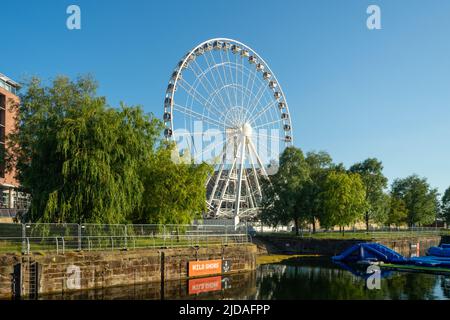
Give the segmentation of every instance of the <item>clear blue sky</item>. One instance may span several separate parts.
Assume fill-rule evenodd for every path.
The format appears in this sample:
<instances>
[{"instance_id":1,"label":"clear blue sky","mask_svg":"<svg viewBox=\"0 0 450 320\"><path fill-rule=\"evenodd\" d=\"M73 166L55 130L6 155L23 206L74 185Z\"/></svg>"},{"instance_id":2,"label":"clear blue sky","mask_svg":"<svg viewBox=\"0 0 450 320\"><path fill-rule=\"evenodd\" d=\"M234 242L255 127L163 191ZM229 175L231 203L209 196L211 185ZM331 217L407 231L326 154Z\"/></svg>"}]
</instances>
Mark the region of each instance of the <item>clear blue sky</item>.
<instances>
[{"instance_id":1,"label":"clear blue sky","mask_svg":"<svg viewBox=\"0 0 450 320\"><path fill-rule=\"evenodd\" d=\"M49 79L59 74L74 76L91 72L100 83L100 94L107 96L109 104L117 106L119 101L143 105L146 111L161 115L163 98L169 75L181 56L198 43L211 37L227 37L242 41L257 50L269 64L282 84L290 106L296 145L304 150L327 150L337 162L342 162L347 166L371 156L383 160L386 174L391 180L414 173L427 177L431 185L443 192L450 184L450 1L440 0L424 1L338 0L280 1L193 1L164 1L48 0L43 1L1 1L2 43L0 53L0 72L18 80L31 75ZM82 12L82 30L70 31L66 28L66 7L71 4L80 5ZM366 25L366 9L371 3L381 6L382 30L367 30Z\"/></svg>"}]
</instances>

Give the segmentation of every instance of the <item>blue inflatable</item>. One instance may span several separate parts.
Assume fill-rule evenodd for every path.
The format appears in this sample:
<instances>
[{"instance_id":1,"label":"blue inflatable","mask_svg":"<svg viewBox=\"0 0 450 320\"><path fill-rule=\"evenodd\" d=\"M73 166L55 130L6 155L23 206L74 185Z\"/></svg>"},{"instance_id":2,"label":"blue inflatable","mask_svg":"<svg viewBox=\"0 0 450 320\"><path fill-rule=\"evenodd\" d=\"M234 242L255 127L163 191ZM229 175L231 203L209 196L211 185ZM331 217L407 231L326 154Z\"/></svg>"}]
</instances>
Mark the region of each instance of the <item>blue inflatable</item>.
<instances>
[{"instance_id":1,"label":"blue inflatable","mask_svg":"<svg viewBox=\"0 0 450 320\"><path fill-rule=\"evenodd\" d=\"M427 252L427 255L430 256L439 257L443 257L450 258L450 245L448 244L442 244L438 247L430 247Z\"/></svg>"},{"instance_id":2,"label":"blue inflatable","mask_svg":"<svg viewBox=\"0 0 450 320\"><path fill-rule=\"evenodd\" d=\"M332 257L332 261L345 261L349 262L356 261L365 261L369 262L376 261L382 261L386 263L394 263L399 264L408 262L406 261L408 260L398 253L391 249L383 245L376 243L368 242L370 243L362 243L356 244L352 246L344 251L339 255Z\"/></svg>"},{"instance_id":3,"label":"blue inflatable","mask_svg":"<svg viewBox=\"0 0 450 320\"><path fill-rule=\"evenodd\" d=\"M442 244L438 247L431 247L427 252L427 256L420 257L406 258L393 250L387 247L377 243L360 243L355 245L354 245L344 251L339 255L333 257L332 260L336 262L375 262L382 262L392 264L414 265L423 267L446 268L450 268L450 244Z\"/></svg>"}]
</instances>

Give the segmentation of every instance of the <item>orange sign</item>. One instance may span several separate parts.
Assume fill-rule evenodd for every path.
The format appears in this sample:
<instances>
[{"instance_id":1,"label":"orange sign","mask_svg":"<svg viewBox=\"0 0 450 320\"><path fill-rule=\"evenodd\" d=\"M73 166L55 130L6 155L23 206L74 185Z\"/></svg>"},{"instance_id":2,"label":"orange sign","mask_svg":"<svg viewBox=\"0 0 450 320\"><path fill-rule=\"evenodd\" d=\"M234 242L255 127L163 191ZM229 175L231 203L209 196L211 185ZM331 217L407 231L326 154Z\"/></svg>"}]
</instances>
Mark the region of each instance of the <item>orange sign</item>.
<instances>
[{"instance_id":1,"label":"orange sign","mask_svg":"<svg viewBox=\"0 0 450 320\"><path fill-rule=\"evenodd\" d=\"M221 290L222 288L221 276L217 276L215 277L203 278L193 279L189 280L188 287L188 292L190 295L193 294L198 294L204 292L208 292Z\"/></svg>"},{"instance_id":2,"label":"orange sign","mask_svg":"<svg viewBox=\"0 0 450 320\"><path fill-rule=\"evenodd\" d=\"M205 260L203 261L190 261L189 264L188 276L190 277L195 276L202 276L207 275L218 274L222 273L222 260Z\"/></svg>"}]
</instances>

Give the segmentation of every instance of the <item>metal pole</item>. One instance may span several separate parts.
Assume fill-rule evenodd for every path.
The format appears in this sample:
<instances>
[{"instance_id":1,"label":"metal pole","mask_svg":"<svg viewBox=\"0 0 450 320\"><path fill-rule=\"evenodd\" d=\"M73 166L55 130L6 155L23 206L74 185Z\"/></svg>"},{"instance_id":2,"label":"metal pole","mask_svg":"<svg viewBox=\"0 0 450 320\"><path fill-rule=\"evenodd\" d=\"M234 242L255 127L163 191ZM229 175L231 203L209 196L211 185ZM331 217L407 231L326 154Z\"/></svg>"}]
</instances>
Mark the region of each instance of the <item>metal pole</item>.
<instances>
[{"instance_id":1,"label":"metal pole","mask_svg":"<svg viewBox=\"0 0 450 320\"><path fill-rule=\"evenodd\" d=\"M25 224L22 224L22 253L25 253L26 251L26 244L25 240L26 236L26 228Z\"/></svg>"},{"instance_id":2,"label":"metal pole","mask_svg":"<svg viewBox=\"0 0 450 320\"><path fill-rule=\"evenodd\" d=\"M81 251L82 247L81 232L81 226L82 225L78 224L78 251Z\"/></svg>"},{"instance_id":3,"label":"metal pole","mask_svg":"<svg viewBox=\"0 0 450 320\"><path fill-rule=\"evenodd\" d=\"M124 244L125 248L123 249L127 249L127 225L124 225L125 237L125 243Z\"/></svg>"}]
</instances>

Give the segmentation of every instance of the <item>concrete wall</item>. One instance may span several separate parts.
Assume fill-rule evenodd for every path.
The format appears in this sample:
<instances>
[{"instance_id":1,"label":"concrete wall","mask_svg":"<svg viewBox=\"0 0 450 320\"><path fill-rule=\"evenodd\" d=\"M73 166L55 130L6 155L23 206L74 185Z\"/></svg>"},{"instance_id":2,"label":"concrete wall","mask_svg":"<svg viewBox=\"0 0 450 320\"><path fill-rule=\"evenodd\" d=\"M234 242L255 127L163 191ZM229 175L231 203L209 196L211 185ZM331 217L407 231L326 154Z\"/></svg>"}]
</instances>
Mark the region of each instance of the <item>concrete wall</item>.
<instances>
[{"instance_id":1,"label":"concrete wall","mask_svg":"<svg viewBox=\"0 0 450 320\"><path fill-rule=\"evenodd\" d=\"M256 246L249 244L237 246L220 246L208 248L153 249L143 250L99 252L71 252L63 255L49 254L41 255L35 254L26 256L10 255L0 256L0 299L10 298L19 293L24 297L34 297L38 294L59 293L64 293L81 290L101 289L119 286L153 283L158 283L157 287L163 282L187 279L188 261L222 259L231 261L231 273L256 270ZM14 283L19 283L19 278L22 285L14 290ZM80 281L75 280L78 272Z\"/></svg>"}]
</instances>

